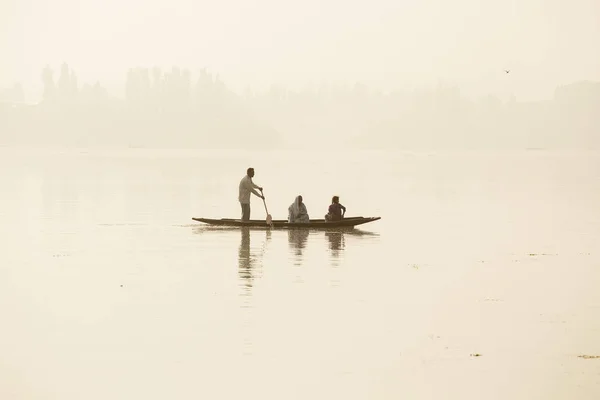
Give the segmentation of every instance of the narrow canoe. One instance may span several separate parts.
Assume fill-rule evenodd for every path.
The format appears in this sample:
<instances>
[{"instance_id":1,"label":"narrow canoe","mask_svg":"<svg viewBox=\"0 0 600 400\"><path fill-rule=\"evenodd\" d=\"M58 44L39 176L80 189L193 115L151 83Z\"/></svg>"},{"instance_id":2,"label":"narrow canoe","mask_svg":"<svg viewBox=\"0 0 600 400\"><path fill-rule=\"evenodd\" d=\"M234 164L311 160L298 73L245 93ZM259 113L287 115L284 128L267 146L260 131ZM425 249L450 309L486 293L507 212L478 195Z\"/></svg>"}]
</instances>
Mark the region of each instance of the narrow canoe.
<instances>
[{"instance_id":1,"label":"narrow canoe","mask_svg":"<svg viewBox=\"0 0 600 400\"><path fill-rule=\"evenodd\" d=\"M324 229L344 227L352 227L378 220L382 217L348 217L338 221L327 222L323 219L314 219L307 223L290 223L286 220L273 220L271 225L275 228L299 228ZM242 221L239 219L219 219L197 218L192 218L193 220L212 225L247 227L267 227L266 220L256 220Z\"/></svg>"}]
</instances>

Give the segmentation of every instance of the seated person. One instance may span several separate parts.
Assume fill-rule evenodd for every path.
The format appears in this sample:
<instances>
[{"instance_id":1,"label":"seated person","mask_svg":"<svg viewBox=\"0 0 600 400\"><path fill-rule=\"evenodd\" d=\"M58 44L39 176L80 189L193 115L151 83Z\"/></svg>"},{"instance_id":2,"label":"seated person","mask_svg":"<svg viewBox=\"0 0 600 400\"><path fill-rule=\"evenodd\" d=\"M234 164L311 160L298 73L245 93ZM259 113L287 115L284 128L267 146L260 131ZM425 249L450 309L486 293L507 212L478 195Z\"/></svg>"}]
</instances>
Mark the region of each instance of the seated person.
<instances>
[{"instance_id":1,"label":"seated person","mask_svg":"<svg viewBox=\"0 0 600 400\"><path fill-rule=\"evenodd\" d=\"M339 196L333 196L332 203L329 207L328 212L325 216L325 221L338 221L344 218L345 213L346 209L343 205L339 203Z\"/></svg>"},{"instance_id":2,"label":"seated person","mask_svg":"<svg viewBox=\"0 0 600 400\"><path fill-rule=\"evenodd\" d=\"M301 195L296 197L294 202L289 206L288 211L288 222L293 223L309 223L309 216L307 212L307 209L304 203Z\"/></svg>"}]
</instances>

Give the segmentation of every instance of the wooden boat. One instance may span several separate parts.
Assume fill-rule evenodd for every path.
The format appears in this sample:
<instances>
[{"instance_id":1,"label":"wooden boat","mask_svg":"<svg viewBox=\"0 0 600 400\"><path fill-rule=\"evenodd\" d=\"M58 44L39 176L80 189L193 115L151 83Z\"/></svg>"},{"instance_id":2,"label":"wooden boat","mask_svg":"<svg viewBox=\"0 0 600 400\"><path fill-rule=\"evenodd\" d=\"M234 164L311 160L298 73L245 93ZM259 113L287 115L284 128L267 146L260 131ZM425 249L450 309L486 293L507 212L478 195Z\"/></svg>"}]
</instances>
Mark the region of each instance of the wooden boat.
<instances>
[{"instance_id":1,"label":"wooden boat","mask_svg":"<svg viewBox=\"0 0 600 400\"><path fill-rule=\"evenodd\" d=\"M272 220L272 228L300 228L321 229L325 229L347 227L353 227L378 220L382 217L361 217L347 217L338 221L326 221L323 219L314 219L307 223L290 223L286 220ZM239 219L219 219L197 218L192 218L193 220L211 225L243 227L268 227L268 226L265 220L256 220L242 221Z\"/></svg>"}]
</instances>

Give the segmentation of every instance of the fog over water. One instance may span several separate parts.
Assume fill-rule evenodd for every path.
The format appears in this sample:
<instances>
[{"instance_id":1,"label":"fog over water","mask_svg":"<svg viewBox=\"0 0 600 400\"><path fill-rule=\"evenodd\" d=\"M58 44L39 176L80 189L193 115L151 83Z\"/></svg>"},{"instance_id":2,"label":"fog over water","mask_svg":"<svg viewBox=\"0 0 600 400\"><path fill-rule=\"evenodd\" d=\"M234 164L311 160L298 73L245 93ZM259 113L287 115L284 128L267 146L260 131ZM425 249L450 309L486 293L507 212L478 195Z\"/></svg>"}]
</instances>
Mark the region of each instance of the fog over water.
<instances>
[{"instance_id":1,"label":"fog over water","mask_svg":"<svg viewBox=\"0 0 600 400\"><path fill-rule=\"evenodd\" d=\"M377 1L366 4L334 1L308 1L301 4L263 0L257 2L153 1L90 1L58 0L54 2L5 0L0 5L0 51L4 61L0 65L0 143L199 148L225 147L336 146L395 148L526 148L597 147L600 59L597 45L600 38L600 4L591 0L567 2L534 0L499 2L457 1Z\"/></svg>"},{"instance_id":2,"label":"fog over water","mask_svg":"<svg viewBox=\"0 0 600 400\"><path fill-rule=\"evenodd\" d=\"M194 1L0 0L0 311L5 319L0 332L0 400L254 399L593 400L600 398L600 296L598 291L600 254L600 3L591 0L455 1L288 2ZM266 218L286 219L289 207L300 194L312 220L323 218L335 194L351 216L382 217L353 229L269 229ZM251 196L251 218L262 222L258 228L216 227L193 221L192 217L240 219L238 186L248 167L255 167L254 182L264 188L265 200Z\"/></svg>"}]
</instances>

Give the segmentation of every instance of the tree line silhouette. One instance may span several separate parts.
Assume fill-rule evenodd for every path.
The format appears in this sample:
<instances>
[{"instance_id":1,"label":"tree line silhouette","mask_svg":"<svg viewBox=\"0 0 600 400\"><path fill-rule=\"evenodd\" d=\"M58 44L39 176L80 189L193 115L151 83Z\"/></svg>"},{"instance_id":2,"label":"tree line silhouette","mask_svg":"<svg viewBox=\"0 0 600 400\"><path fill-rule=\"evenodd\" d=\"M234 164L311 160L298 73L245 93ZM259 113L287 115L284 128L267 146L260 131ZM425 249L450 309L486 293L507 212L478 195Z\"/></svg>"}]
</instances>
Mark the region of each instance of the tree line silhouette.
<instances>
[{"instance_id":1,"label":"tree line silhouette","mask_svg":"<svg viewBox=\"0 0 600 400\"><path fill-rule=\"evenodd\" d=\"M114 97L98 82L80 85L75 72L64 62L57 79L52 69L47 65L40 74L43 85L42 100L34 105L21 105L22 96L0 103L0 117L4 126L0 135L0 143L92 145L122 145L134 147L231 147L245 148L254 146L277 145L280 137L267 123L259 121L246 111L236 95L228 89L220 78L203 69L193 82L189 70L173 67L169 72L156 68L132 68L127 73L124 98Z\"/></svg>"},{"instance_id":2,"label":"tree line silhouette","mask_svg":"<svg viewBox=\"0 0 600 400\"><path fill-rule=\"evenodd\" d=\"M380 148L451 147L462 148L497 147L576 147L597 148L600 144L600 116L594 111L600 109L600 83L585 81L557 87L552 100L532 102L519 102L513 97L504 101L491 95L476 99L466 98L457 87L440 85L431 89L383 93L359 83L348 86L321 85L295 91L274 84L268 91L236 94L216 75L202 68L193 77L190 70L173 67L166 71L159 68L132 68L127 71L123 98L111 96L99 82L81 85L74 71L64 62L57 77L48 65L41 72L43 87L42 100L34 105L23 105L24 95L20 84L0 92L0 143L95 145L101 144L149 147L242 148L272 148L304 142L310 147L339 146Z\"/></svg>"}]
</instances>

